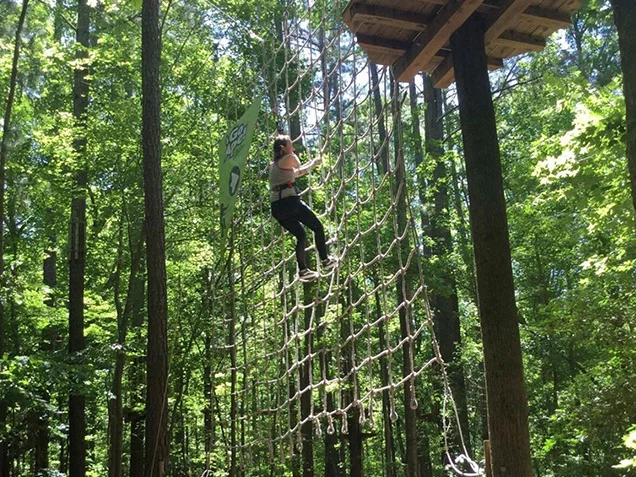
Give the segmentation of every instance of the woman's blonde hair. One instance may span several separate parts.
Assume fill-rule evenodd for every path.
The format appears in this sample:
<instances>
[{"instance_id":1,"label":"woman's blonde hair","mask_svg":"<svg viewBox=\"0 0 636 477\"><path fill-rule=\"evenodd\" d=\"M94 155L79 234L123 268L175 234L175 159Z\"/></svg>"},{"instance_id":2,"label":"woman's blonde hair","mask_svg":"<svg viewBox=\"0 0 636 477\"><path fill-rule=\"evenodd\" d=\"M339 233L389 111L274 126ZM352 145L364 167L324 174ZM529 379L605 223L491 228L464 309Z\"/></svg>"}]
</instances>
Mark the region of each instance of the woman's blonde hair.
<instances>
[{"instance_id":1,"label":"woman's blonde hair","mask_svg":"<svg viewBox=\"0 0 636 477\"><path fill-rule=\"evenodd\" d=\"M283 147L287 145L288 141L291 142L291 139L289 135L279 134L275 139L273 145L273 155L274 161L276 161L284 156Z\"/></svg>"}]
</instances>

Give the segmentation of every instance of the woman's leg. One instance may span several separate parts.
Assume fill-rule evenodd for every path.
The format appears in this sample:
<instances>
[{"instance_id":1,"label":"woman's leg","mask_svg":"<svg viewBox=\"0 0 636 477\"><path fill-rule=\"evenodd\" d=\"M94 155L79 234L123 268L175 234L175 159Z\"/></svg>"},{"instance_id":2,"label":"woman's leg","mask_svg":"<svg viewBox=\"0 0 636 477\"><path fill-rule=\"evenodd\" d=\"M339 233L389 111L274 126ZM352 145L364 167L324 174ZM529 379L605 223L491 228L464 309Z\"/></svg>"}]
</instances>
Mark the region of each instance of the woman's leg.
<instances>
[{"instance_id":1,"label":"woman's leg","mask_svg":"<svg viewBox=\"0 0 636 477\"><path fill-rule=\"evenodd\" d=\"M321 260L326 260L328 257L328 253L325 234L324 227L312 210L301 200L296 213L296 219L311 229L314 233L316 247Z\"/></svg>"},{"instance_id":2,"label":"woman's leg","mask_svg":"<svg viewBox=\"0 0 636 477\"><path fill-rule=\"evenodd\" d=\"M301 271L307 268L305 257L306 239L306 233L300 222L294 218L289 218L291 219L278 220L282 227L289 231L291 234L295 236L297 241L295 250L299 271Z\"/></svg>"}]
</instances>

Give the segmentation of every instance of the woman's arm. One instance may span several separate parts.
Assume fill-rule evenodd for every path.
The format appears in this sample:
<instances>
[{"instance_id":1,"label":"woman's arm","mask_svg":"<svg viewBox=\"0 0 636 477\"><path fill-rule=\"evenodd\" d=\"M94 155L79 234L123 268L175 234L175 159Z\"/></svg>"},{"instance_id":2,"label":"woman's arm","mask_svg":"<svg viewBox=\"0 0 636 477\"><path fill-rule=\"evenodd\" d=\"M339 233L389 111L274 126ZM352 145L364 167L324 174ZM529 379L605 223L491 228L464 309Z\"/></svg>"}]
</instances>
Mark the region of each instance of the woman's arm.
<instances>
[{"instance_id":1,"label":"woman's arm","mask_svg":"<svg viewBox=\"0 0 636 477\"><path fill-rule=\"evenodd\" d=\"M304 164L301 164L298 158L295 154L291 154L290 167L293 167L296 177L302 176L306 174L313 168L321 164L322 162L321 158L316 158Z\"/></svg>"}]
</instances>

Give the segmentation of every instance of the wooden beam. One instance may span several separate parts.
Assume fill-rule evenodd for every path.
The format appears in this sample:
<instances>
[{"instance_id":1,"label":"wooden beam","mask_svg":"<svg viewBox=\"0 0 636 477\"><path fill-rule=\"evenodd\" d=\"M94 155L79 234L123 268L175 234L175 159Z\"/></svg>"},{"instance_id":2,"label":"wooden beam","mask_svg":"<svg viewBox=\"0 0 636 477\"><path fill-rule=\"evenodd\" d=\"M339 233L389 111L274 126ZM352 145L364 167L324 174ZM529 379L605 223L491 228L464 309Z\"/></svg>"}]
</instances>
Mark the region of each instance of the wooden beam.
<instances>
[{"instance_id":1,"label":"wooden beam","mask_svg":"<svg viewBox=\"0 0 636 477\"><path fill-rule=\"evenodd\" d=\"M535 6L529 6L522 14L522 18L537 23L544 25L550 25L560 29L569 27L571 23L570 15L564 13L543 8Z\"/></svg>"},{"instance_id":2,"label":"wooden beam","mask_svg":"<svg viewBox=\"0 0 636 477\"><path fill-rule=\"evenodd\" d=\"M372 50L389 54L400 55L404 54L411 46L410 42L401 41L387 38L357 33L356 36L357 43L364 50ZM442 61L450 55L450 49L442 48L433 56L432 60L439 62Z\"/></svg>"},{"instance_id":3,"label":"wooden beam","mask_svg":"<svg viewBox=\"0 0 636 477\"><path fill-rule=\"evenodd\" d=\"M498 0L484 0L482 4L478 7L478 11L484 13L491 12L499 9ZM443 6L447 4L447 0L424 0L424 2L430 5L434 5Z\"/></svg>"},{"instance_id":4,"label":"wooden beam","mask_svg":"<svg viewBox=\"0 0 636 477\"><path fill-rule=\"evenodd\" d=\"M409 30L424 31L432 20L433 16L404 11L375 5L368 5L364 3L357 3L351 5L345 12L345 16L349 23L356 22L356 24L365 23L381 24ZM547 25L560 29L569 27L571 23L570 14L535 6L529 6L521 12L516 12L522 19L536 24ZM476 10L482 13L489 15L493 18L501 14L501 7L495 4L493 0L485 0ZM429 0L428 3L439 5L445 5L446 0Z\"/></svg>"},{"instance_id":5,"label":"wooden beam","mask_svg":"<svg viewBox=\"0 0 636 477\"><path fill-rule=\"evenodd\" d=\"M352 9L354 4L353 1L355 0L350 0L349 4L347 6L343 12L343 19L344 21L355 35L356 31L357 32L359 25L353 21L353 17L351 13L351 9Z\"/></svg>"},{"instance_id":6,"label":"wooden beam","mask_svg":"<svg viewBox=\"0 0 636 477\"><path fill-rule=\"evenodd\" d=\"M394 54L402 55L410 48L411 44L408 42L401 41L388 38L378 37L358 33L356 36L357 43L364 49L368 48Z\"/></svg>"},{"instance_id":7,"label":"wooden beam","mask_svg":"<svg viewBox=\"0 0 636 477\"><path fill-rule=\"evenodd\" d=\"M509 30L501 34L498 38L495 38L490 42L526 51L540 51L544 49L546 45L546 43L544 39L540 37L528 34L511 31Z\"/></svg>"},{"instance_id":8,"label":"wooden beam","mask_svg":"<svg viewBox=\"0 0 636 477\"><path fill-rule=\"evenodd\" d=\"M529 6L521 13L521 17L526 20L542 24L549 24L560 29L569 27L571 23L569 14L536 6ZM484 0L482 4L476 9L481 13L488 15L496 11L500 10L500 6L496 0ZM425 0L425 3L432 5L442 6L446 4L448 0Z\"/></svg>"},{"instance_id":9,"label":"wooden beam","mask_svg":"<svg viewBox=\"0 0 636 477\"><path fill-rule=\"evenodd\" d=\"M455 73L454 72L454 68L452 54L450 54L433 72L431 75L431 79L434 87L437 88L445 88L453 82Z\"/></svg>"},{"instance_id":10,"label":"wooden beam","mask_svg":"<svg viewBox=\"0 0 636 477\"><path fill-rule=\"evenodd\" d=\"M447 88L454 80L454 67L452 54L449 54L435 69L431 75L432 82L435 88ZM491 57L486 57L488 70L493 71L503 67L503 59Z\"/></svg>"},{"instance_id":11,"label":"wooden beam","mask_svg":"<svg viewBox=\"0 0 636 477\"><path fill-rule=\"evenodd\" d=\"M409 51L394 63L394 73L399 82L409 82L417 72L425 67L433 57L448 41L457 28L476 10L483 0L451 0L441 8L426 30L417 37Z\"/></svg>"},{"instance_id":12,"label":"wooden beam","mask_svg":"<svg viewBox=\"0 0 636 477\"><path fill-rule=\"evenodd\" d=\"M355 21L385 25L393 27L411 30L422 31L426 29L428 23L432 21L432 16L414 12L403 11L398 9L362 3L352 5L350 10L351 18Z\"/></svg>"},{"instance_id":13,"label":"wooden beam","mask_svg":"<svg viewBox=\"0 0 636 477\"><path fill-rule=\"evenodd\" d=\"M499 10L492 13L488 18L485 36L485 40L487 43L500 36L505 30L509 29L512 23L518 20L520 14L526 9L530 2L530 0L504 0Z\"/></svg>"},{"instance_id":14,"label":"wooden beam","mask_svg":"<svg viewBox=\"0 0 636 477\"><path fill-rule=\"evenodd\" d=\"M504 67L504 62L502 58L487 57L487 66L490 72Z\"/></svg>"}]
</instances>

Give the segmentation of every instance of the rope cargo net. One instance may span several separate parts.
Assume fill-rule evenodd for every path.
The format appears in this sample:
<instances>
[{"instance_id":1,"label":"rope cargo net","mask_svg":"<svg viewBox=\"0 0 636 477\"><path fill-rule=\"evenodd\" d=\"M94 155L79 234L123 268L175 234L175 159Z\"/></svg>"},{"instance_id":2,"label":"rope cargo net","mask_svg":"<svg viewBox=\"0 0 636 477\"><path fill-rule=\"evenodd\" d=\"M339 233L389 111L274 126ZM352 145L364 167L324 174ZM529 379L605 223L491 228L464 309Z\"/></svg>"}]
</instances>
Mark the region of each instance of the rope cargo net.
<instances>
[{"instance_id":1,"label":"rope cargo net","mask_svg":"<svg viewBox=\"0 0 636 477\"><path fill-rule=\"evenodd\" d=\"M384 426L401 426L405 408L418 409L419 399L434 391L441 406L441 426L436 429L450 469L461 475L482 475L481 466L469 459L463 440L460 449L449 445L449 433L462 436L458 415L435 335L421 263L422 245L411 209L420 205L409 189L416 173L406 169L403 155L402 112L407 91L392 78L388 68L370 65L341 20L342 2L297 1L286 5L279 15L265 10L260 14L271 16L270 30L261 32L217 10L215 22L248 36L255 47L252 63L234 64L234 45L221 43L217 52L221 67L235 69L236 91L228 92L224 111L219 113L219 124L225 128L240 116L256 93L265 96L245 171L229 237L227 267L210 292L212 297L213 370L211 388L228 460L244 471L260 466L292 468L310 438L316 452L329 436L347 436L353 422L374 439L382 439ZM281 125L294 141L301 163L320 155L324 163L300 180L302 196L325 226L331 255L339 260L338 268L309 283L299 282L294 253L295 238L283 230L270 214L267 168L272 159L272 139ZM308 258L311 269L319 268L311 231L307 230Z\"/></svg>"}]
</instances>

